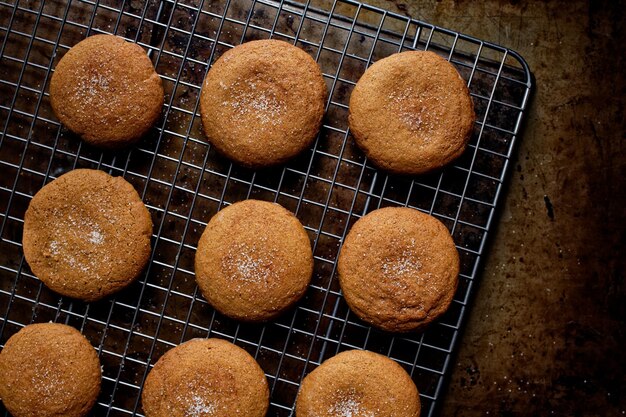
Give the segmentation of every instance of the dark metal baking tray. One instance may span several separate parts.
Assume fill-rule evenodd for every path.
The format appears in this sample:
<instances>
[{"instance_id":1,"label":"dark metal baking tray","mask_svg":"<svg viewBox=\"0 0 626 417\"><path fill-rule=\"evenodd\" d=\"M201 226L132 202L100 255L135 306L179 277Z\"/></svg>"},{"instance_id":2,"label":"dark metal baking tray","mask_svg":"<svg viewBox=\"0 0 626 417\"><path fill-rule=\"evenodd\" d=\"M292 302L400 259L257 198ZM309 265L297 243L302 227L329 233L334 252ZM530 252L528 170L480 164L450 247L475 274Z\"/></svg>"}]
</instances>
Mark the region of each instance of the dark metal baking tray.
<instances>
[{"instance_id":1,"label":"dark metal baking tray","mask_svg":"<svg viewBox=\"0 0 626 417\"><path fill-rule=\"evenodd\" d=\"M0 345L27 323L55 321L78 327L97 349L104 368L102 391L93 415L141 415L140 392L146 373L164 352L189 338L213 336L231 340L251 353L265 370L271 389L270 416L290 416L301 379L324 360L345 349L367 349L387 355L402 365L417 383L426 417L435 412L476 280L489 232L494 228L495 215L532 86L532 78L525 62L515 52L471 37L356 2L343 0L306 2L166 0L136 1L47 1L0 2ZM90 305L59 296L42 286L25 263L21 248L23 216L31 197L46 183L76 167L94 168L125 177L139 192L151 212L155 226L150 266L137 282L114 297ZM244 41L271 37L286 40L308 51L321 66L330 92L324 126L312 147L284 166L256 171L237 167L215 153L201 132L198 104L201 83L210 64L229 48ZM355 146L347 127L348 100L353 86L368 65L397 51L430 49L451 61L468 83L478 116L469 148L461 158L440 172L409 178L388 175L375 169ZM438 217L451 230L461 257L460 285L448 313L423 333L395 336L372 329L351 314L340 292L336 276L336 257L348 229L360 216L381 206L411 206ZM209 218L225 205L247 198L275 201L295 212L310 234L314 246L315 274L306 296L290 312L265 325L241 324L215 313L199 294L193 277L193 260L197 242ZM60 125L50 109L48 90L51 73L68 48L95 33L115 33L146 48L164 82L166 98L161 121L136 147L120 152L103 152L86 145Z\"/></svg>"}]
</instances>

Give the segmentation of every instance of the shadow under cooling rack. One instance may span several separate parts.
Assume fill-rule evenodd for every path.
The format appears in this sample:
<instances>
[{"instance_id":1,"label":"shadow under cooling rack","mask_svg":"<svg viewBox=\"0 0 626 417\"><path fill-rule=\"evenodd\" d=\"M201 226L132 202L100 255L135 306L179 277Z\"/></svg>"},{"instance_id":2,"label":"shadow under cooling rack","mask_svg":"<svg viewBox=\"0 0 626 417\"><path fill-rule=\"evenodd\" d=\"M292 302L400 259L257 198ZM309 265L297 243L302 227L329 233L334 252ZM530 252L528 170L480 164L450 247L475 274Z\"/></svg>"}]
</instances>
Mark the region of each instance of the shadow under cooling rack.
<instances>
[{"instance_id":1,"label":"shadow under cooling rack","mask_svg":"<svg viewBox=\"0 0 626 417\"><path fill-rule=\"evenodd\" d=\"M0 3L0 261L0 345L26 324L51 320L76 326L96 347L103 365L103 387L94 415L141 415L140 392L146 373L165 351L191 338L212 336L231 340L251 353L265 370L271 389L270 416L291 416L300 380L323 361L345 349L368 349L392 357L410 373L420 392L424 415L434 414L444 382L491 228L531 90L531 77L525 62L512 51L457 33L351 1L312 1L308 3L256 1L35 1ZM63 298L46 289L31 272L22 255L21 240L24 213L32 196L47 182L76 167L97 168L126 178L138 191L151 212L155 228L150 265L139 280L113 298L89 304ZM271 37L286 40L306 50L320 64L330 93L323 126L313 146L286 166L254 171L235 166L215 153L203 136L198 115L199 88L209 66L228 48L246 41ZM348 98L357 80L372 62L399 51L431 49L452 62L467 82L478 115L470 145L462 157L442 171L413 178L390 176L373 169L354 143L347 128ZM460 284L450 311L423 333L395 336L372 329L353 316L342 298L335 274L337 253L350 226L365 213L382 206L410 206L434 215L450 229L461 257ZM297 306L278 319L264 325L241 324L215 313L199 294L193 276L193 260L198 239L210 217L226 205L248 198L276 201L294 212L308 231L314 247L315 271L309 290ZM58 61L77 42L95 33L114 33L144 46L163 80L166 98L161 121L135 148L119 152L102 152L82 143L56 121L49 104L48 83Z\"/></svg>"}]
</instances>

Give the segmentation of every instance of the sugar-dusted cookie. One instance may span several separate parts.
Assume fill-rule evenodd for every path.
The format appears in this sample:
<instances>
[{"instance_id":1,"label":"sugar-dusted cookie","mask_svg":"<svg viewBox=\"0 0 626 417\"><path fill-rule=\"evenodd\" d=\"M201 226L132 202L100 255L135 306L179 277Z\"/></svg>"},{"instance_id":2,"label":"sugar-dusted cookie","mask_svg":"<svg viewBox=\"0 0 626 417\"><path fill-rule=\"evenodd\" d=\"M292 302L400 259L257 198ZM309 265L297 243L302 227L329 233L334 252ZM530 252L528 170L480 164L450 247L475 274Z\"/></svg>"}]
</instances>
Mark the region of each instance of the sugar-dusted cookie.
<instances>
[{"instance_id":1,"label":"sugar-dusted cookie","mask_svg":"<svg viewBox=\"0 0 626 417\"><path fill-rule=\"evenodd\" d=\"M245 321L262 321L274 318L302 297L311 278L313 269L313 258L309 237L298 219L290 212L278 204L255 200L245 200L222 209L209 222L199 241L195 261L196 279L203 295L214 308L232 318Z\"/></svg>"},{"instance_id":2,"label":"sugar-dusted cookie","mask_svg":"<svg viewBox=\"0 0 626 417\"><path fill-rule=\"evenodd\" d=\"M144 49L138 45L116 36L103 34L88 37L71 48L61 59L56 67L50 83L50 98L53 111L62 123L89 143L95 146L105 148L119 148L135 142L148 131L160 115L164 99L164 92L161 81Z\"/></svg>"},{"instance_id":3,"label":"sugar-dusted cookie","mask_svg":"<svg viewBox=\"0 0 626 417\"><path fill-rule=\"evenodd\" d=\"M418 329L433 321L447 310L454 296L457 287L460 264L458 253L448 229L439 221L433 217L411 208L389 207L373 211L357 221L347 235L338 259L339 281L346 301L351 309L363 320L381 329L392 332L406 332Z\"/></svg>"},{"instance_id":4,"label":"sugar-dusted cookie","mask_svg":"<svg viewBox=\"0 0 626 417\"><path fill-rule=\"evenodd\" d=\"M408 51L395 54L380 60L367 69L356 85L350 97L349 110L349 125L357 144L375 165L390 172L402 174L420 174L442 167L457 158L463 153L470 138L475 118L472 101L465 83L451 63L431 52Z\"/></svg>"},{"instance_id":5,"label":"sugar-dusted cookie","mask_svg":"<svg viewBox=\"0 0 626 417\"><path fill-rule=\"evenodd\" d=\"M420 417L420 403L418 391L410 376L401 366L387 357L368 351L351 350L343 352L325 361L303 380L297 399L296 408L296 417Z\"/></svg>"},{"instance_id":6,"label":"sugar-dusted cookie","mask_svg":"<svg viewBox=\"0 0 626 417\"><path fill-rule=\"evenodd\" d=\"M67 325L52 323L28 325L9 338L0 355L0 398L13 417L29 417L33 416L46 417L81 417L87 415L94 405L99 394L101 383L101 365L95 350L83 335L75 329Z\"/></svg>"},{"instance_id":7,"label":"sugar-dusted cookie","mask_svg":"<svg viewBox=\"0 0 626 417\"><path fill-rule=\"evenodd\" d=\"M88 301L95 301L115 292L130 284L143 270L149 259L151 248L152 223L150 214L132 185L120 177L113 177L99 170L79 169L66 173L42 188L33 198L25 214L23 237L23 248L25 257L33 273L47 286L54 291L63 295Z\"/></svg>"},{"instance_id":8,"label":"sugar-dusted cookie","mask_svg":"<svg viewBox=\"0 0 626 417\"><path fill-rule=\"evenodd\" d=\"M193 339L170 350L159 359L148 375L142 393L142 403L146 417L190 417L194 416L229 417L265 417L269 404L269 390L265 374L253 357L241 348L224 340L211 338L212 339Z\"/></svg>"},{"instance_id":9,"label":"sugar-dusted cookie","mask_svg":"<svg viewBox=\"0 0 626 417\"><path fill-rule=\"evenodd\" d=\"M286 42L275 40L259 40L242 44L226 52L215 62L205 78L200 101L203 127L208 139L222 154L240 164L251 167L261 167L282 163L298 154L310 145L318 133L324 113L327 92L320 68L306 52Z\"/></svg>"}]
</instances>

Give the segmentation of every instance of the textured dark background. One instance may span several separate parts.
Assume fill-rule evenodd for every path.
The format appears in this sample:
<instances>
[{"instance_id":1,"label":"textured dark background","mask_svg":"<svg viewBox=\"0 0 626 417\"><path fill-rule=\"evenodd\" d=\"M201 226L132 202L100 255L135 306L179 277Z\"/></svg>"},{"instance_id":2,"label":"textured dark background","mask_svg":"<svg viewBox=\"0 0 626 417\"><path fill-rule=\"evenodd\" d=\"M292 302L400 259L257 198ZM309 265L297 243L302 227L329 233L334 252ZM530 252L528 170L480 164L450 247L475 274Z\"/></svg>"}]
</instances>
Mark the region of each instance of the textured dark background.
<instances>
[{"instance_id":1,"label":"textured dark background","mask_svg":"<svg viewBox=\"0 0 626 417\"><path fill-rule=\"evenodd\" d=\"M515 415L621 416L626 414L626 318L624 272L626 142L625 114L626 92L625 62L626 48L626 1L454 1L450 0L409 2L398 0L369 0L374 4L517 50L527 60L536 79L536 89L509 186L499 224L469 316L442 411L442 416Z\"/></svg>"}]
</instances>

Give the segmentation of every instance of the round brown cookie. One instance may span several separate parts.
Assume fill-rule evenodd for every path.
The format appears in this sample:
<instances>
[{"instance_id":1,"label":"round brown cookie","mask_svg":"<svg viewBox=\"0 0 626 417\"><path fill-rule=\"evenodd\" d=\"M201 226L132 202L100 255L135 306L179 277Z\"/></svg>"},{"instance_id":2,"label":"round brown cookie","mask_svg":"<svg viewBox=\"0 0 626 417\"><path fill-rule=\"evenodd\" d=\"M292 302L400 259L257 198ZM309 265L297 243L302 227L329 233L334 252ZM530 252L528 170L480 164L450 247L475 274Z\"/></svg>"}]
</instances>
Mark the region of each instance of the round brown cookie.
<instances>
[{"instance_id":1,"label":"round brown cookie","mask_svg":"<svg viewBox=\"0 0 626 417\"><path fill-rule=\"evenodd\" d=\"M77 169L63 175L43 187L33 198L25 214L23 234L23 248L25 257L32 271L46 286L63 295L88 301L94 301L113 293L128 285L141 273L149 258L151 247L152 222L150 214L132 185L120 177L113 177L101 171L86 169Z\"/></svg>"},{"instance_id":2,"label":"round brown cookie","mask_svg":"<svg viewBox=\"0 0 626 417\"><path fill-rule=\"evenodd\" d=\"M70 49L57 64L50 83L50 98L53 111L62 123L92 145L104 148L117 148L133 143L146 133L159 117L164 99L164 93L161 81L145 51L140 46L113 35L94 35L80 42Z\"/></svg>"},{"instance_id":3,"label":"round brown cookie","mask_svg":"<svg viewBox=\"0 0 626 417\"><path fill-rule=\"evenodd\" d=\"M387 357L368 351L351 350L343 352L325 361L303 380L296 402L296 417L418 417L420 413L420 403L418 391L411 378L401 366Z\"/></svg>"},{"instance_id":4,"label":"round brown cookie","mask_svg":"<svg viewBox=\"0 0 626 417\"><path fill-rule=\"evenodd\" d=\"M249 167L259 167L279 164L301 152L311 144L318 132L322 121L327 92L320 68L306 52L286 42L274 40L262 40L244 43L224 53L213 65L205 79L201 95L200 104L203 127L210 142L223 154L232 160Z\"/></svg>"},{"instance_id":5,"label":"round brown cookie","mask_svg":"<svg viewBox=\"0 0 626 417\"><path fill-rule=\"evenodd\" d=\"M448 229L439 221L433 217L411 208L388 207L371 212L356 222L346 237L338 259L339 280L346 301L351 309L363 320L383 330L394 332L409 332L424 326L434 320L446 311L452 300L457 287L460 264L458 253Z\"/></svg>"},{"instance_id":6,"label":"round brown cookie","mask_svg":"<svg viewBox=\"0 0 626 417\"><path fill-rule=\"evenodd\" d=\"M58 416L71 417L86 416L95 403L100 391L101 377L101 366L96 352L90 343L76 329L62 324L45 323L28 325L11 337L0 354L0 397L6 408L14 417L54 417Z\"/></svg>"},{"instance_id":7,"label":"round brown cookie","mask_svg":"<svg viewBox=\"0 0 626 417\"><path fill-rule=\"evenodd\" d=\"M451 63L431 52L409 51L392 55L377 62L367 69L356 85L350 97L349 110L349 125L356 142L374 164L390 172L402 174L420 174L442 167L460 156L464 151L471 135L475 116L472 101L465 83Z\"/></svg>"},{"instance_id":8,"label":"round brown cookie","mask_svg":"<svg viewBox=\"0 0 626 417\"><path fill-rule=\"evenodd\" d=\"M170 350L161 357L150 372L145 382L142 394L142 403L146 417L265 417L269 404L269 391L265 374L253 357L240 347L223 340L212 339L193 339Z\"/></svg>"},{"instance_id":9,"label":"round brown cookie","mask_svg":"<svg viewBox=\"0 0 626 417\"><path fill-rule=\"evenodd\" d=\"M195 259L196 280L204 296L215 309L232 318L245 321L264 321L273 318L299 300L304 293L311 278L313 269L313 259L309 238L304 228L293 214L278 204L255 200L245 200L220 210L209 222L199 241Z\"/></svg>"}]
</instances>

